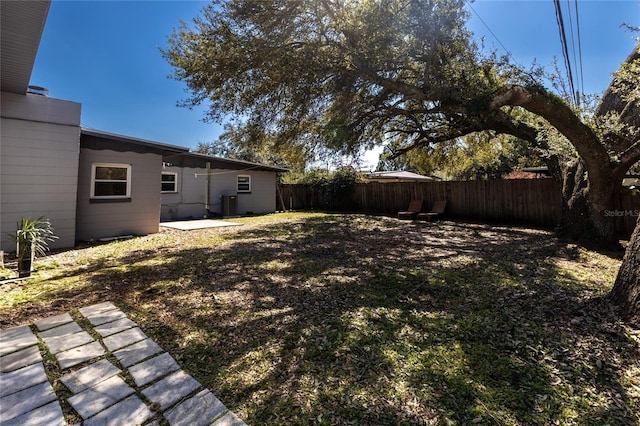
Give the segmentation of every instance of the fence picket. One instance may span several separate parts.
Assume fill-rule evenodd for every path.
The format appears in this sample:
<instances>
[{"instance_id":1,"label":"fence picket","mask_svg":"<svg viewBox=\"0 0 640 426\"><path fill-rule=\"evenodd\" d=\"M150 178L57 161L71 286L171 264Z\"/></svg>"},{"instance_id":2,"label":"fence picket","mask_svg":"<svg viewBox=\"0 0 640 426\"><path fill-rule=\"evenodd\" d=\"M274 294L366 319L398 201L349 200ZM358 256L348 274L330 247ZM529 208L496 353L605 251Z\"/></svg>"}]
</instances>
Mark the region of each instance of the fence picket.
<instances>
[{"instance_id":1,"label":"fence picket","mask_svg":"<svg viewBox=\"0 0 640 426\"><path fill-rule=\"evenodd\" d=\"M404 183L400 182L388 183L373 182L356 184L352 190L342 194L329 194L325 189L308 185L280 185L283 200L295 210L319 210L360 212L365 213L394 215L398 211L406 209L411 199L420 198L424 199L424 208L429 209L435 200L447 199L447 215L454 217L511 223L521 223L550 228L557 225L562 209L562 204L560 188L554 179L511 179L509 180L463 181L447 181ZM629 237L634 228L637 217L632 214L640 211L640 197L622 194L619 204L622 210L631 214L615 218L617 228L621 235Z\"/></svg>"}]
</instances>

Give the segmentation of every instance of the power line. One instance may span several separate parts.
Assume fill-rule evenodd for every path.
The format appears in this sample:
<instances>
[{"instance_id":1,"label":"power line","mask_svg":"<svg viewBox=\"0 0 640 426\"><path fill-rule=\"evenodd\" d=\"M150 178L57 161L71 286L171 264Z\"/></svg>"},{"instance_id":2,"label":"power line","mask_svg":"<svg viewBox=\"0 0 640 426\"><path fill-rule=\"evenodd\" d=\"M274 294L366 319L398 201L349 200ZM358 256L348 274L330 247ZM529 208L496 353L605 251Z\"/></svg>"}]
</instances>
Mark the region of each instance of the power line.
<instances>
[{"instance_id":1,"label":"power line","mask_svg":"<svg viewBox=\"0 0 640 426\"><path fill-rule=\"evenodd\" d=\"M582 53L581 44L580 25L579 21L578 8L578 0L574 0L576 16L576 24L578 41L579 57L580 82L580 90L583 95L584 93L584 89L583 66Z\"/></svg>"},{"instance_id":2,"label":"power line","mask_svg":"<svg viewBox=\"0 0 640 426\"><path fill-rule=\"evenodd\" d=\"M573 61L573 69L577 71L578 67L576 53L577 53L576 44L574 33L574 28L572 15L571 10L571 4L567 0L567 12L569 19L569 31L571 42L571 50ZM579 93L580 81L576 73L576 82L573 84L579 89L575 93L575 100L577 105L581 104L580 103L580 97Z\"/></svg>"},{"instance_id":3,"label":"power line","mask_svg":"<svg viewBox=\"0 0 640 426\"><path fill-rule=\"evenodd\" d=\"M559 29L561 45L562 45L562 51L568 76L569 83L571 94L574 104L578 104L576 97L573 75L568 50L565 27L561 9L560 0L554 0L557 21Z\"/></svg>"},{"instance_id":4,"label":"power line","mask_svg":"<svg viewBox=\"0 0 640 426\"><path fill-rule=\"evenodd\" d=\"M508 57L512 59L513 59L513 57L511 53L505 46L491 29L476 11L471 4L470 0L466 0L466 2L469 7L472 11L477 17L480 21L487 29L489 32L496 40L499 44L505 51L506 52Z\"/></svg>"}]
</instances>

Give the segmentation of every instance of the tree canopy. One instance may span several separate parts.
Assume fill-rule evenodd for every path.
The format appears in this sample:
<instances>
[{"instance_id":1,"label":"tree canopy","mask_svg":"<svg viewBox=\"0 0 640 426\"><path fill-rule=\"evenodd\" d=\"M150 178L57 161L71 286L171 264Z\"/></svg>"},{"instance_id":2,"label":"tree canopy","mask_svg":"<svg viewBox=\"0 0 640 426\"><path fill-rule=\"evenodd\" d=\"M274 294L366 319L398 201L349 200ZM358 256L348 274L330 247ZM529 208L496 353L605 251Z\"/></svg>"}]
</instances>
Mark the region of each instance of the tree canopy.
<instances>
[{"instance_id":1,"label":"tree canopy","mask_svg":"<svg viewBox=\"0 0 640 426\"><path fill-rule=\"evenodd\" d=\"M310 152L322 147L345 153L378 144L385 140L399 139L405 141L404 147L434 139L445 140L463 133L458 129L465 119L459 101L472 87L476 94L488 96L499 78L491 61L481 61L469 34L464 28L466 13L461 0L432 1L362 2L340 0L248 1L216 2L205 8L192 29L185 24L174 32L163 55L175 69L175 77L185 82L193 95L183 104L190 107L207 101L210 105L208 118L217 119L224 114L233 116L244 127L261 128L264 132L264 141L275 135L279 146L300 147Z\"/></svg>"},{"instance_id":2,"label":"tree canopy","mask_svg":"<svg viewBox=\"0 0 640 426\"><path fill-rule=\"evenodd\" d=\"M204 9L192 26L184 24L173 33L163 54L175 70L175 78L186 83L192 95L182 105L194 106L205 102L209 104L208 118L234 117L236 129L251 129L254 145L258 139L273 149L313 157L314 152L327 148L340 153L352 153L384 142L395 148L394 155L448 141L478 131L487 130L514 135L535 144L547 142L539 124L513 107L523 107L549 122L571 141L585 162L602 162L608 154L599 137L564 101L542 87L537 74L516 69L503 59L482 55L465 26L467 15L463 0L352 1L348 0L232 1L217 0ZM636 150L627 158L619 157L625 168L640 157ZM624 101L619 97L602 106L601 114ZM626 139L619 147L629 148L636 141ZM606 136L613 143L623 132ZM631 64L624 72L634 74ZM620 84L623 89L633 92L633 88Z\"/></svg>"},{"instance_id":3,"label":"tree canopy","mask_svg":"<svg viewBox=\"0 0 640 426\"><path fill-rule=\"evenodd\" d=\"M415 171L424 175L433 175L445 180L495 179L503 177L513 171L527 167L543 165L542 155L547 153L531 147L527 141L508 135L496 135L492 132L486 131L471 134L455 140L442 143L420 149L411 150L402 155L394 157L394 149L393 144L386 146L380 157L376 170L404 170Z\"/></svg>"},{"instance_id":4,"label":"tree canopy","mask_svg":"<svg viewBox=\"0 0 640 426\"><path fill-rule=\"evenodd\" d=\"M175 29L163 54L175 70L174 77L186 83L192 96L182 103L188 107L207 102L209 119L233 116L234 142L273 152L283 152L299 159L310 158L325 150L348 155L381 143L393 149L393 156L415 151L428 154L441 151L452 141L477 132L511 135L548 152L546 160L562 182L567 224L587 224L573 230L577 235L589 228L600 241L617 242L612 223L603 217L604 210L613 208L615 194L624 174L640 159L639 102L638 98L640 50L633 49L592 115L581 112L543 86L538 71L525 71L510 65L508 59L482 54L465 27L467 15L463 0L288 0L243 0L231 1L215 0L191 24ZM563 144L563 150L552 149Z\"/></svg>"}]
</instances>

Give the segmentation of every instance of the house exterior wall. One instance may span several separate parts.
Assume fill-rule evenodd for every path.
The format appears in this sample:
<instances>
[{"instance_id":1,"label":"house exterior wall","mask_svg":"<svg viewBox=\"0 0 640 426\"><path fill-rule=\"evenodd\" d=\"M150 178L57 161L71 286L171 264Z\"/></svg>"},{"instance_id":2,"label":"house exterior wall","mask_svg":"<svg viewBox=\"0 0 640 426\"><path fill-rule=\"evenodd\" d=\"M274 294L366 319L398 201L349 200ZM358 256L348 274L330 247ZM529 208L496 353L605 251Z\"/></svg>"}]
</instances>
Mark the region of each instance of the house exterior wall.
<instances>
[{"instance_id":1,"label":"house exterior wall","mask_svg":"<svg viewBox=\"0 0 640 426\"><path fill-rule=\"evenodd\" d=\"M53 248L72 247L75 243L75 229L81 105L77 103L35 95L21 95L2 92L0 99L1 120L0 125L0 238L2 250L15 251L15 243L6 235L16 231L17 223L23 218L44 216L50 220L58 239L49 246Z\"/></svg>"},{"instance_id":2,"label":"house exterior wall","mask_svg":"<svg viewBox=\"0 0 640 426\"><path fill-rule=\"evenodd\" d=\"M273 213L276 209L276 173L267 171L250 171L219 169L210 169L210 182L209 213L221 214L221 196L226 195L238 195L238 214L244 215L250 212L256 214ZM164 167L163 171L177 173L178 183L178 193L161 193L161 221L201 218L207 214L206 206L207 168L175 167ZM251 193L237 193L237 179L238 175L251 176Z\"/></svg>"},{"instance_id":3,"label":"house exterior wall","mask_svg":"<svg viewBox=\"0 0 640 426\"><path fill-rule=\"evenodd\" d=\"M76 233L77 240L85 241L108 237L127 235L143 235L158 232L160 215L160 177L162 166L162 158L161 154L126 152L119 152L108 150L97 150L82 148L80 152L80 165L77 178L78 184ZM91 175L93 163L103 163L126 164L131 166L131 187L130 200L92 200L90 196L91 192Z\"/></svg>"}]
</instances>

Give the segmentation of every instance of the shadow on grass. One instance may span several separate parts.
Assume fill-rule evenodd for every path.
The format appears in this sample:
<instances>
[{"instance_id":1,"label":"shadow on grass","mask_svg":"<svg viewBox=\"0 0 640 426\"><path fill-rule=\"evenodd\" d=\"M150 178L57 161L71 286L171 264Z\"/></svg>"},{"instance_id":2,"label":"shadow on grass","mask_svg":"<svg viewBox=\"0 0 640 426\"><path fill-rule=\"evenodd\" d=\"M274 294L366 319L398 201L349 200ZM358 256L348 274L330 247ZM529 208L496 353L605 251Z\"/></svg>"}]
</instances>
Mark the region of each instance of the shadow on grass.
<instances>
[{"instance_id":1,"label":"shadow on grass","mask_svg":"<svg viewBox=\"0 0 640 426\"><path fill-rule=\"evenodd\" d=\"M337 215L226 233L224 243L167 250L141 250L70 272L90 278L86 290L120 305L191 374L251 424L427 424L434 422L509 424L632 424L638 418L618 374L638 360L637 347L606 328L606 318L586 308L608 309L602 301L585 305L585 298L603 293L589 276L579 282L559 266L557 260L579 264L579 250L542 231L445 222L437 224L402 222L386 218ZM59 297L73 297L73 292L60 291Z\"/></svg>"}]
</instances>

